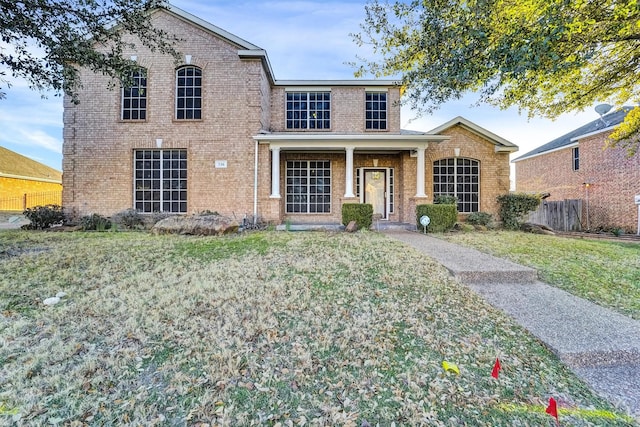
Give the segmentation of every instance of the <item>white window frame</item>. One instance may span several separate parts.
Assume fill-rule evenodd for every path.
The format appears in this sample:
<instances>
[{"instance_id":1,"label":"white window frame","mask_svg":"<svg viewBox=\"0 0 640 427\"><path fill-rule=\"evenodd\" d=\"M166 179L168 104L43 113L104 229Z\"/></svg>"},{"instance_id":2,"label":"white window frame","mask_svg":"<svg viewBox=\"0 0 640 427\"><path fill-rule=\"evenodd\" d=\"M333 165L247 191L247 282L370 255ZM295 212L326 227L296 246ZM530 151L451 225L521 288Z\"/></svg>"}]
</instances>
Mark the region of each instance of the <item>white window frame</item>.
<instances>
[{"instance_id":1,"label":"white window frame","mask_svg":"<svg viewBox=\"0 0 640 427\"><path fill-rule=\"evenodd\" d=\"M475 159L459 157L451 157L437 160L433 162L433 192L434 198L438 195L452 195L458 198L458 209L459 213L465 213L479 212L481 196L480 192L481 186L480 161ZM471 168L477 167L477 174L467 173L463 170L467 166ZM464 187L466 185L477 186L477 191L466 191ZM464 182L466 177L470 177L471 182ZM470 162L469 166L458 162L464 162ZM477 182L473 182L473 176L477 176ZM446 173L441 173L442 168L446 168ZM443 176L447 178L447 181L442 181ZM467 200L466 194L472 200ZM447 161L445 165L439 163ZM448 163L453 160L452 166ZM463 168L461 174L459 168ZM443 186L447 187L443 191ZM470 205L470 209L465 208ZM435 172L438 167L438 173ZM475 194L475 201L473 199Z\"/></svg>"},{"instance_id":2,"label":"white window frame","mask_svg":"<svg viewBox=\"0 0 640 427\"><path fill-rule=\"evenodd\" d=\"M327 160L289 160L286 162L285 175L285 212L288 214L329 214L332 210L332 192L331 161ZM322 191L313 192L314 187L316 190L322 185ZM306 191L297 191L296 188L305 188ZM318 179L322 179L322 183L318 183ZM323 208L318 211L318 207ZM322 200L318 199L321 196Z\"/></svg>"},{"instance_id":3,"label":"white window frame","mask_svg":"<svg viewBox=\"0 0 640 427\"><path fill-rule=\"evenodd\" d=\"M577 172L580 168L580 161L579 146L577 146L572 148L572 170Z\"/></svg>"},{"instance_id":4,"label":"white window frame","mask_svg":"<svg viewBox=\"0 0 640 427\"><path fill-rule=\"evenodd\" d=\"M381 91L365 91L365 131L388 131L388 96L387 92ZM370 96L384 96L384 100L376 99L366 99ZM380 108L380 103L384 103L384 108ZM367 107L371 104L371 108ZM378 108L372 108L376 106ZM376 123L378 127L375 127ZM381 127L382 124L385 127Z\"/></svg>"},{"instance_id":5,"label":"white window frame","mask_svg":"<svg viewBox=\"0 0 640 427\"><path fill-rule=\"evenodd\" d=\"M291 90L285 91L285 128L289 130L304 131L331 130L331 112L332 108L331 101L331 90ZM323 99L319 101L317 99L311 100L310 98L317 98L318 95L322 95ZM322 108L317 107L318 102L323 103ZM316 117L320 113L323 117ZM319 122L322 127L317 127ZM297 95L300 99L295 99ZM311 105L315 105L314 109ZM328 99L323 98L328 97Z\"/></svg>"},{"instance_id":6,"label":"white window frame","mask_svg":"<svg viewBox=\"0 0 640 427\"><path fill-rule=\"evenodd\" d=\"M147 105L147 80L148 78L146 69L141 67L130 75L130 81L126 83L134 83L130 86L123 86L121 89L121 98L120 119L124 121L146 121ZM125 117L127 112L129 117Z\"/></svg>"},{"instance_id":7,"label":"white window frame","mask_svg":"<svg viewBox=\"0 0 640 427\"><path fill-rule=\"evenodd\" d=\"M183 149L142 149L134 150L133 179L133 205L136 210L142 213L164 212L169 213L186 213L188 192L187 185L187 175L188 171L187 150Z\"/></svg>"},{"instance_id":8,"label":"white window frame","mask_svg":"<svg viewBox=\"0 0 640 427\"><path fill-rule=\"evenodd\" d=\"M202 86L203 73L201 68L193 65L185 65L176 69L175 76L175 116L176 120L202 120ZM192 76L186 74L188 70L194 70ZM185 70L185 76L180 76L180 72ZM184 79L184 84L180 84L181 79ZM189 79L192 79L191 83L189 85Z\"/></svg>"}]
</instances>

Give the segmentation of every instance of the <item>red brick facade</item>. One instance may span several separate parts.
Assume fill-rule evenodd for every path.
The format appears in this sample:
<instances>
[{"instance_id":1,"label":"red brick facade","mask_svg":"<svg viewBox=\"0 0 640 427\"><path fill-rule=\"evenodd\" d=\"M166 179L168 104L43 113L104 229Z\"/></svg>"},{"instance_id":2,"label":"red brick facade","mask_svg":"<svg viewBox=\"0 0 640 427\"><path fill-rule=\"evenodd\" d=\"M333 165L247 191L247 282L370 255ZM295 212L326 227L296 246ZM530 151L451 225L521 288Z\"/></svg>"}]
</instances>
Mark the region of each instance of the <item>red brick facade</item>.
<instances>
[{"instance_id":1,"label":"red brick facade","mask_svg":"<svg viewBox=\"0 0 640 427\"><path fill-rule=\"evenodd\" d=\"M405 134L400 129L400 88L392 81L275 81L263 51L241 40L189 20L186 14L174 11L156 13L153 17L157 26L171 30L182 41L178 49L185 54L185 62L202 69L202 118L198 120L175 120L175 65L172 59L143 49L126 53L147 69L147 118L142 121L120 121L121 90L106 90L109 82L104 76L83 72L79 105L65 102L64 125L64 185L63 204L67 210L78 215L97 213L109 215L134 207L134 156L136 150L181 149L187 152L187 212L214 211L239 218L254 212L266 219L278 223L287 220L298 222L340 222L342 203L362 201L356 193L357 172L363 168L382 170L394 194L393 212L388 212L388 221L413 222L416 204L433 202L433 161L456 156L453 148L460 148L459 156L477 160L481 163L480 210L496 213L495 197L509 190L508 152L496 149L503 142L492 140L490 133L476 132L456 122L437 134ZM319 214L294 214L286 212L286 163L291 160L326 160L331 164L331 211ZM315 131L286 130L285 111L286 91L306 91L331 92L331 128ZM387 130L365 130L365 95L368 90L387 93ZM426 197L419 195L416 148L426 147L423 182ZM347 191L346 152L353 148L353 198ZM272 169L272 149L282 146L276 175ZM273 175L279 177L279 194L273 194ZM309 137L317 139L310 145L304 145ZM508 150L514 151L517 147L507 142ZM260 135L268 135L276 139L264 140ZM291 136L300 139L293 144L289 140Z\"/></svg>"},{"instance_id":2,"label":"red brick facade","mask_svg":"<svg viewBox=\"0 0 640 427\"><path fill-rule=\"evenodd\" d=\"M630 232L635 232L637 227L637 207L634 202L634 196L640 194L640 154L629 158L623 148L605 148L606 139L610 130L581 138L573 144L561 149L516 161L516 190L524 192L547 192L551 195L548 200L583 199L582 228L601 229L623 228ZM579 156L579 170L573 170L573 148L578 146Z\"/></svg>"}]
</instances>

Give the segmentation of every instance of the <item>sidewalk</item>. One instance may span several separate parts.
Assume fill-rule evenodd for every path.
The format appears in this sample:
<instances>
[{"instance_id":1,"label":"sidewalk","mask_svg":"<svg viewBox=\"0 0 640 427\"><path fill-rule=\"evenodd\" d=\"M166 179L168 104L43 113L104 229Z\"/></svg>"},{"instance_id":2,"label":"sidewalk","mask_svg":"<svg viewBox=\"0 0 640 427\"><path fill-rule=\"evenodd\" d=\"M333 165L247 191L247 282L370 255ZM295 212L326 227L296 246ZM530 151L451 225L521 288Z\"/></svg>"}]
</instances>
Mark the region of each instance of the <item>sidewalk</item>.
<instances>
[{"instance_id":1,"label":"sidewalk","mask_svg":"<svg viewBox=\"0 0 640 427\"><path fill-rule=\"evenodd\" d=\"M22 215L13 215L5 219L0 220L0 230L7 229L20 229L22 225L29 224L31 222Z\"/></svg>"},{"instance_id":2,"label":"sidewalk","mask_svg":"<svg viewBox=\"0 0 640 427\"><path fill-rule=\"evenodd\" d=\"M491 304L505 312L549 347L569 368L586 382L600 395L640 420L640 322L616 313L537 280L535 270L430 236L414 232L393 230L383 232L388 236L412 246L445 266L452 275L482 296Z\"/></svg>"}]
</instances>

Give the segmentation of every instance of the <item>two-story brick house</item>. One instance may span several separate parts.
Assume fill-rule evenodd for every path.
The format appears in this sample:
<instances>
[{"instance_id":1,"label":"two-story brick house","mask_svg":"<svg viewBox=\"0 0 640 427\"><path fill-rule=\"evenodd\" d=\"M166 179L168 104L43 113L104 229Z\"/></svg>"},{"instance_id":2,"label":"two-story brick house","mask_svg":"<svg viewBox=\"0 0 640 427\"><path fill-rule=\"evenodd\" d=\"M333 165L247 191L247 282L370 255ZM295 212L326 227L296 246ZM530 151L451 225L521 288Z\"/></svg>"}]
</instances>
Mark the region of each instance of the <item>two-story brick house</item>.
<instances>
[{"instance_id":1,"label":"two-story brick house","mask_svg":"<svg viewBox=\"0 0 640 427\"><path fill-rule=\"evenodd\" d=\"M640 195L640 155L628 156L625 147L607 148L607 139L616 126L620 124L632 107L625 107L594 120L531 151L514 160L516 171L516 191L528 192L550 193L548 200L583 199L582 227L586 229L601 229L622 228L634 232L637 228L637 208L634 201L635 195Z\"/></svg>"},{"instance_id":2,"label":"two-story brick house","mask_svg":"<svg viewBox=\"0 0 640 427\"><path fill-rule=\"evenodd\" d=\"M107 91L108 79L85 70L77 106L66 100L64 115L64 207L79 216L94 213L109 215L132 207L141 212L193 213L208 210L240 218L251 214L276 222L339 223L343 203L371 203L379 216L388 221L413 223L417 204L432 202L434 194L457 194L462 212L497 211L495 197L509 190L509 155L517 146L459 117L430 132L402 131L400 125L401 86L389 80L277 81L265 50L175 7L154 11L153 24L169 31L181 40L178 48L185 57L177 67L172 58L140 48L126 53L141 66L131 87Z\"/></svg>"}]
</instances>

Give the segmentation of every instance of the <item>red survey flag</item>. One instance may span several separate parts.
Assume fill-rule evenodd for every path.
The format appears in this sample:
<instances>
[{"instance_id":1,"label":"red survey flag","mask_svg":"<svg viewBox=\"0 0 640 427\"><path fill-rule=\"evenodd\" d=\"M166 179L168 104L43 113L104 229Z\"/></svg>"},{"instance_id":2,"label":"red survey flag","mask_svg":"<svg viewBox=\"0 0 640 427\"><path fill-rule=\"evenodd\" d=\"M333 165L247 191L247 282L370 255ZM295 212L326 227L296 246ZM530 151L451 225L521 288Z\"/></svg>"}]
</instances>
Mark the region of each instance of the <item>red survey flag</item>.
<instances>
[{"instance_id":1,"label":"red survey flag","mask_svg":"<svg viewBox=\"0 0 640 427\"><path fill-rule=\"evenodd\" d=\"M547 413L556 419L556 421L559 425L557 408L557 404L554 398L550 397L549 401L549 405L547 407L545 411Z\"/></svg>"},{"instance_id":2,"label":"red survey flag","mask_svg":"<svg viewBox=\"0 0 640 427\"><path fill-rule=\"evenodd\" d=\"M496 378L497 379L499 375L499 372L501 368L501 366L500 362L498 358L497 357L493 368L491 373L492 377Z\"/></svg>"}]
</instances>

